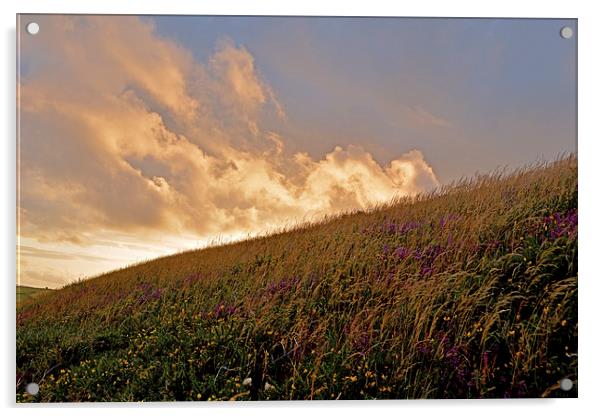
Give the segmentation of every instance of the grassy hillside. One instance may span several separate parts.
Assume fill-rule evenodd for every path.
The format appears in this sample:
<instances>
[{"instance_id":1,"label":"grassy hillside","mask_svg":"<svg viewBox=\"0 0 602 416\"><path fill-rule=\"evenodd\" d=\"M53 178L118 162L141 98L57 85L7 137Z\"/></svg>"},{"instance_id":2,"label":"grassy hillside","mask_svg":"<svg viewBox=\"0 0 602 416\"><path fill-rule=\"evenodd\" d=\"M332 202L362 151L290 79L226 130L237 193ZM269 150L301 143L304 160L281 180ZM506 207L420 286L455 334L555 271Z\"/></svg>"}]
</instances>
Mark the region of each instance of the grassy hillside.
<instances>
[{"instance_id":1,"label":"grassy hillside","mask_svg":"<svg viewBox=\"0 0 602 416\"><path fill-rule=\"evenodd\" d=\"M565 393L558 388L558 381L567 376L577 384L577 161L570 158L508 175L482 176L414 200L401 200L368 213L347 215L318 224L263 238L166 257L72 285L25 302L17 311L17 401L195 400L546 397L577 396L577 388ZM24 395L24 384L32 380L42 385L37 397Z\"/></svg>"},{"instance_id":2,"label":"grassy hillside","mask_svg":"<svg viewBox=\"0 0 602 416\"><path fill-rule=\"evenodd\" d=\"M38 294L42 293L50 289L45 288L41 288L18 285L16 287L16 303L19 304L26 300L31 298Z\"/></svg>"}]
</instances>

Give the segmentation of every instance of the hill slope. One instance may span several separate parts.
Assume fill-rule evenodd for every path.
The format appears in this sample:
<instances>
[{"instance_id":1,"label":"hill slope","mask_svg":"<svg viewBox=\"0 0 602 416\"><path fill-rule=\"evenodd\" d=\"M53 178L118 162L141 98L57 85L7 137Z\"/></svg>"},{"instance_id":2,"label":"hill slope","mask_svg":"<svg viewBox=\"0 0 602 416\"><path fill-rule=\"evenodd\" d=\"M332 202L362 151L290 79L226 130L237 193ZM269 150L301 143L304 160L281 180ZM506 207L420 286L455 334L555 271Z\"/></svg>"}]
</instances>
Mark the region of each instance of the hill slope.
<instances>
[{"instance_id":1,"label":"hill slope","mask_svg":"<svg viewBox=\"0 0 602 416\"><path fill-rule=\"evenodd\" d=\"M477 178L414 201L402 200L369 213L348 215L281 234L167 257L118 271L39 296L23 304L17 311L17 401L83 401L276 399L429 398L577 396L576 388L567 393L558 389L558 381L566 376L577 382L577 161L573 158L515 173ZM41 384L39 396L24 395L24 384L33 380Z\"/></svg>"},{"instance_id":2,"label":"hill slope","mask_svg":"<svg viewBox=\"0 0 602 416\"><path fill-rule=\"evenodd\" d=\"M30 286L16 285L16 301L17 305L24 301L33 297L41 293L51 290L47 288L29 287Z\"/></svg>"}]
</instances>

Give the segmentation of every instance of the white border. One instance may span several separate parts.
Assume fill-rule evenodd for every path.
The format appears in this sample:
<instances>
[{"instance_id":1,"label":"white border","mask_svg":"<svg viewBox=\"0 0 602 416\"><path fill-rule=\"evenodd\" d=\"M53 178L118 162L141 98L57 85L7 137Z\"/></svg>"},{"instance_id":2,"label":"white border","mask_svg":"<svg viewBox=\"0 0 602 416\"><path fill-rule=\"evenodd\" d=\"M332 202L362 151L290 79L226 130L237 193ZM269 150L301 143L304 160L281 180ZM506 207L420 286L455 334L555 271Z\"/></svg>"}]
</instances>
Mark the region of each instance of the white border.
<instances>
[{"instance_id":1,"label":"white border","mask_svg":"<svg viewBox=\"0 0 602 416\"><path fill-rule=\"evenodd\" d=\"M247 414L287 414L325 413L364 414L371 411L394 414L407 413L433 414L492 415L531 411L548 415L590 414L600 405L602 378L600 359L602 352L599 311L602 277L598 261L602 235L599 176L600 143L602 136L600 132L600 77L602 73L600 48L602 17L597 11L594 1L555 1L527 2L523 0L505 0L497 3L465 0L444 1L424 0L411 2L339 0L301 0L293 3L282 0L236 0L232 1L172 0L86 0L82 1L62 0L21 0L16 4L0 1L2 29L2 58L0 67L3 96L0 105L3 129L1 174L3 195L1 209L3 284L1 305L3 309L1 352L0 392L3 404L9 411L51 415L78 414L106 414L108 406L113 414L127 414L140 411L146 414L199 413L221 414L236 411ZM215 405L144 405L114 405L77 407L73 405L15 409L14 396L15 218L15 15L19 13L191 14L314 15L426 16L461 17L550 17L579 19L579 218L580 249L579 258L580 275L579 316L580 335L579 352L579 399L572 400L456 401L442 401L315 403L286 403L234 405L228 403Z\"/></svg>"}]
</instances>

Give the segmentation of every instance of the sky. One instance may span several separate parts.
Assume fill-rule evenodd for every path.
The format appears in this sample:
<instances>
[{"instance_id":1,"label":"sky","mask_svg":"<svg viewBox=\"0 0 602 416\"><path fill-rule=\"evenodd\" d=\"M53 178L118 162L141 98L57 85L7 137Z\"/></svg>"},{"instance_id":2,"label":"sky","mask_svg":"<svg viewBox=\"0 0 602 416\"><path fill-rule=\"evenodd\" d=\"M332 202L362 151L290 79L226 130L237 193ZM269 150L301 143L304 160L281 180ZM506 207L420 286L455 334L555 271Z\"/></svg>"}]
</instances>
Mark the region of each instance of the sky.
<instances>
[{"instance_id":1,"label":"sky","mask_svg":"<svg viewBox=\"0 0 602 416\"><path fill-rule=\"evenodd\" d=\"M362 209L397 196L427 192L452 181L505 166L515 168L576 151L576 36L565 40L558 35L563 26L577 27L574 20L159 16L22 16L19 37L19 117L18 284L54 287L158 256L249 236L346 210ZM26 34L23 27L31 20L41 25L36 36Z\"/></svg>"}]
</instances>

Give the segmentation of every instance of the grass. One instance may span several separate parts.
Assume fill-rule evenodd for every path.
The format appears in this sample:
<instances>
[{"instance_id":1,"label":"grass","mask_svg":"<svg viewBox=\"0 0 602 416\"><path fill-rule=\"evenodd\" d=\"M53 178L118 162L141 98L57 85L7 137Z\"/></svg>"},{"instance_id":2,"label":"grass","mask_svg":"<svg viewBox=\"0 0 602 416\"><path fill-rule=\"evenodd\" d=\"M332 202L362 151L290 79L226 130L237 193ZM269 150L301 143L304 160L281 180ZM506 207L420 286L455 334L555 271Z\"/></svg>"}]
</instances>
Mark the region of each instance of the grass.
<instances>
[{"instance_id":1,"label":"grass","mask_svg":"<svg viewBox=\"0 0 602 416\"><path fill-rule=\"evenodd\" d=\"M577 160L570 157L553 163L461 181L431 194L397 200L364 213L346 214L270 236L165 257L42 294L22 304L17 310L17 401L111 401L444 398L571 397L577 396ZM34 397L23 392L26 382L40 383L40 394ZM558 382L568 376L576 385L570 392L560 391Z\"/></svg>"},{"instance_id":2,"label":"grass","mask_svg":"<svg viewBox=\"0 0 602 416\"><path fill-rule=\"evenodd\" d=\"M50 290L51 289L46 288L28 287L30 286L16 285L16 300L17 304L18 304L35 296L40 293Z\"/></svg>"}]
</instances>

